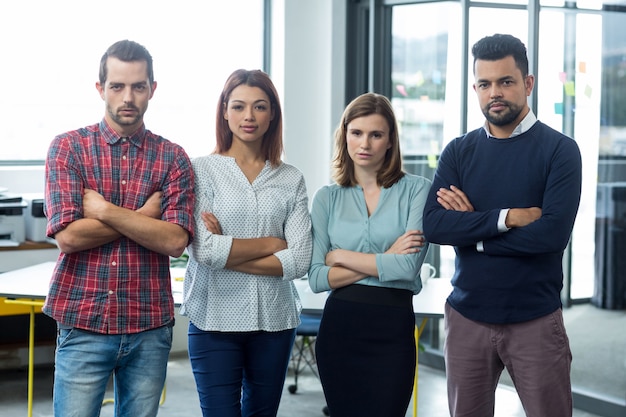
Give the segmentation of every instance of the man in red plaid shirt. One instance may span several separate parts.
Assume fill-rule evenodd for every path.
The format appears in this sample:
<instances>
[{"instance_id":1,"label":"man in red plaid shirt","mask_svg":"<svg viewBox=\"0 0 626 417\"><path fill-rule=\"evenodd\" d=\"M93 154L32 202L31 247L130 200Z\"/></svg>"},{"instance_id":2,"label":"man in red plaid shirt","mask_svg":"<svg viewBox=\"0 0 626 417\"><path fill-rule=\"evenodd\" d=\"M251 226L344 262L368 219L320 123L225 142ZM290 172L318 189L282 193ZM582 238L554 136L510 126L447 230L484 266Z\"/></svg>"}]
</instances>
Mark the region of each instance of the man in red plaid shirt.
<instances>
[{"instance_id":1,"label":"man in red plaid shirt","mask_svg":"<svg viewBox=\"0 0 626 417\"><path fill-rule=\"evenodd\" d=\"M147 130L142 119L157 86L154 80L152 58L147 50L136 42L125 40L113 44L101 58L99 80L95 85L105 104L105 115L100 123L58 135L51 144L46 162L45 210L48 219L47 234L58 242L61 252L52 277L44 311L58 322L58 330L54 384L54 416L98 417L109 378L114 374L116 416L141 417L156 416L165 379L168 356L171 348L174 311L168 259L180 256L193 237L193 174L188 156L181 147Z\"/></svg>"}]
</instances>

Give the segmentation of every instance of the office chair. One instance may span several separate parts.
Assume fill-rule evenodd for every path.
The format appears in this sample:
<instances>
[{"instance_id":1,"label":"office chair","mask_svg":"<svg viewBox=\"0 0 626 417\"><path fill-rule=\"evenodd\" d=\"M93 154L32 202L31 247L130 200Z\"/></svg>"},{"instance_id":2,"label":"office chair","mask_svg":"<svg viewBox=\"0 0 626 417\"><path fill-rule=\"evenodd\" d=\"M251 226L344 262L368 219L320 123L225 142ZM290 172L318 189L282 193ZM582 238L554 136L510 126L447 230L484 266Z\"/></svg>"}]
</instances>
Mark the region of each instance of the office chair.
<instances>
[{"instance_id":1,"label":"office chair","mask_svg":"<svg viewBox=\"0 0 626 417\"><path fill-rule=\"evenodd\" d=\"M321 319L321 314L311 313L302 313L300 317L301 323L296 330L296 341L295 339L291 360L294 372L294 384L288 386L288 391L292 394L296 394L298 387L298 376L308 367L319 380L319 375L317 369L315 354L315 340L317 336ZM325 416L329 416L328 406L324 406L322 410Z\"/></svg>"}]
</instances>

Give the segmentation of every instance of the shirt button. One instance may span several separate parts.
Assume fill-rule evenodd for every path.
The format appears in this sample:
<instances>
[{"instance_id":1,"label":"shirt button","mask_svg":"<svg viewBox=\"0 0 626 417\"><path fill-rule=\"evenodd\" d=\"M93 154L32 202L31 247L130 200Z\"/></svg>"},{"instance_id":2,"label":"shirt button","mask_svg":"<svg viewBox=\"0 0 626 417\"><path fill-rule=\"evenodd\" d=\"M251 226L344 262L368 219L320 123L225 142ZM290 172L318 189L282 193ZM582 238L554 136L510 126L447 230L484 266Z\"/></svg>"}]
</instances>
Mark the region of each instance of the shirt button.
<instances>
[{"instance_id":1,"label":"shirt button","mask_svg":"<svg viewBox=\"0 0 626 417\"><path fill-rule=\"evenodd\" d=\"M109 292L109 295L113 295L114 291L113 290L109 290L108 294Z\"/></svg>"},{"instance_id":2,"label":"shirt button","mask_svg":"<svg viewBox=\"0 0 626 417\"><path fill-rule=\"evenodd\" d=\"M126 180L123 180L121 181L122 185L126 185Z\"/></svg>"},{"instance_id":3,"label":"shirt button","mask_svg":"<svg viewBox=\"0 0 626 417\"><path fill-rule=\"evenodd\" d=\"M117 265L116 261L114 261L110 264L113 266L116 266Z\"/></svg>"},{"instance_id":4,"label":"shirt button","mask_svg":"<svg viewBox=\"0 0 626 417\"><path fill-rule=\"evenodd\" d=\"M128 159L127 158L126 155L123 155L122 158L124 160Z\"/></svg>"}]
</instances>

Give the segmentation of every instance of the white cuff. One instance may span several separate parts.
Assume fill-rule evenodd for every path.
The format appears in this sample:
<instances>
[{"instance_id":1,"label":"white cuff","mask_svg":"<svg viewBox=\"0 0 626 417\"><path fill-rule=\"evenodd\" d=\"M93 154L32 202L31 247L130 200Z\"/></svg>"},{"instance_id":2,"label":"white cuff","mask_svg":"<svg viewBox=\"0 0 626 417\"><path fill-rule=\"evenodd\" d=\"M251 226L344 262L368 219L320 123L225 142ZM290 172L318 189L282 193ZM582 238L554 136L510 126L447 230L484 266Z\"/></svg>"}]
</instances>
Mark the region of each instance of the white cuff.
<instances>
[{"instance_id":1,"label":"white cuff","mask_svg":"<svg viewBox=\"0 0 626 417\"><path fill-rule=\"evenodd\" d=\"M501 209L498 220L498 231L501 233L507 232L511 229L506 226L506 218L508 214L509 208L505 209Z\"/></svg>"}]
</instances>

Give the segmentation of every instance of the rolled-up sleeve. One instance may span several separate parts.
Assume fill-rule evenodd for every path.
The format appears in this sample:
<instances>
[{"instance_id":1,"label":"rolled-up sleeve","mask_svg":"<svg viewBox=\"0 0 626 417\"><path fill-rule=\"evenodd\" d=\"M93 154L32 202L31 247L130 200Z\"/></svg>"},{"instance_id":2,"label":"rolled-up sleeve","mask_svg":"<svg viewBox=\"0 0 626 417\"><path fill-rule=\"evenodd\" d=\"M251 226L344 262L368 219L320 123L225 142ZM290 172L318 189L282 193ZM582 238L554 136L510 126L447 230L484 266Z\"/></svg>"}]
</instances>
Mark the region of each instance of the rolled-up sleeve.
<instances>
[{"instance_id":1,"label":"rolled-up sleeve","mask_svg":"<svg viewBox=\"0 0 626 417\"><path fill-rule=\"evenodd\" d=\"M202 216L202 212L212 212L212 208L214 199L213 189L211 185L211 177L203 171L202 161L193 160L192 165L196 174L195 179L195 185L194 189L196 198L194 210L195 234L194 238L191 244L188 248L191 256L199 263L207 266L213 269L224 269L232 246L232 236L226 236L214 234L207 230L203 223Z\"/></svg>"},{"instance_id":2,"label":"rolled-up sleeve","mask_svg":"<svg viewBox=\"0 0 626 417\"><path fill-rule=\"evenodd\" d=\"M82 200L84 181L77 166L76 157L72 151L70 139L64 135L54 139L49 148L45 171L46 178L45 199L45 213L48 220L46 233L48 237L52 237L71 223L83 217Z\"/></svg>"},{"instance_id":3,"label":"rolled-up sleeve","mask_svg":"<svg viewBox=\"0 0 626 417\"><path fill-rule=\"evenodd\" d=\"M311 230L311 220L308 208L308 198L304 179L302 176L297 185L297 189L295 195L295 204L293 209L289 214L285 224L285 238L287 242L287 248L274 254L281 262L283 269L283 279L290 280L300 278L306 274L309 268L311 260L312 243Z\"/></svg>"}]
</instances>

